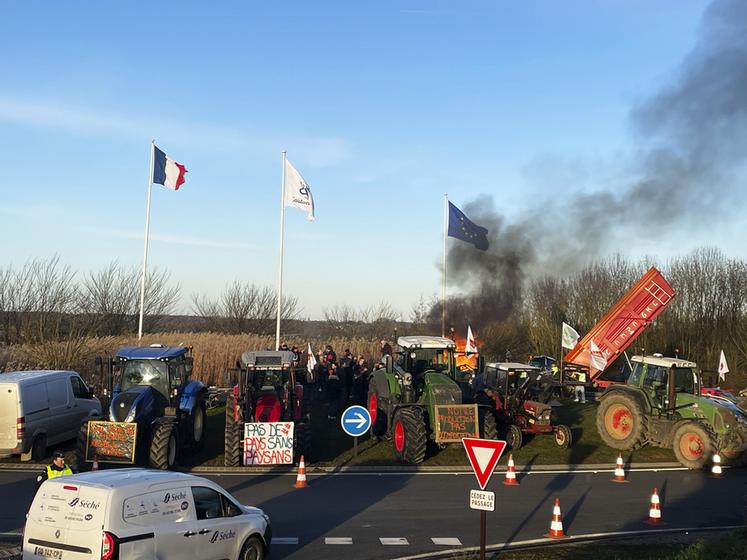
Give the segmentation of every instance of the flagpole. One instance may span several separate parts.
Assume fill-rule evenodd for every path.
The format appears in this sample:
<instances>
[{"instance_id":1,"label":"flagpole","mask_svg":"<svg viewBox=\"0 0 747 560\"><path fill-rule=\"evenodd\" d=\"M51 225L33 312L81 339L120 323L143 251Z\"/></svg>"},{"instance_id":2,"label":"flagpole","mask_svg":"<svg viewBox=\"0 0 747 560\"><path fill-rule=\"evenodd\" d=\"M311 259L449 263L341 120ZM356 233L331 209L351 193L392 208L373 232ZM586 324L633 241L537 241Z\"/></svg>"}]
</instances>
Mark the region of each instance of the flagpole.
<instances>
[{"instance_id":1,"label":"flagpole","mask_svg":"<svg viewBox=\"0 0 747 560\"><path fill-rule=\"evenodd\" d=\"M138 340L142 339L144 308L145 286L149 240L149 230L151 202L152 186L154 167L154 153L155 147L154 140L152 140L148 181L147 197L146 218L144 241L144 249L143 266L141 275L140 298L139 320L138 333Z\"/></svg>"},{"instance_id":2,"label":"flagpole","mask_svg":"<svg viewBox=\"0 0 747 560\"><path fill-rule=\"evenodd\" d=\"M281 318L282 296L283 268L284 240L284 218L286 177L286 151L282 150L282 177L281 194L280 217L280 246L279 255L278 278L277 306L276 325L276 335L275 340L276 352L280 348L280 324Z\"/></svg>"},{"instance_id":3,"label":"flagpole","mask_svg":"<svg viewBox=\"0 0 747 560\"><path fill-rule=\"evenodd\" d=\"M446 252L447 240L448 218L448 193L444 193L444 216L443 239L442 271L441 294L442 309L441 318L441 331L442 337L445 337L446 295Z\"/></svg>"}]
</instances>

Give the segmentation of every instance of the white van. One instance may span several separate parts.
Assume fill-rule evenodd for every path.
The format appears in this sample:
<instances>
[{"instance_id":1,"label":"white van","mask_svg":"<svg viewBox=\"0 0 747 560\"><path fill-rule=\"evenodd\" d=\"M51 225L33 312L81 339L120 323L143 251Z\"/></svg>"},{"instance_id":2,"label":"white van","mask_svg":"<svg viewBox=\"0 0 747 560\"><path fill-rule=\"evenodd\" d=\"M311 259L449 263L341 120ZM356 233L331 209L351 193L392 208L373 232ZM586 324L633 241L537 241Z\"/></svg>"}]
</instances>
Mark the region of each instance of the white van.
<instances>
[{"instance_id":1,"label":"white van","mask_svg":"<svg viewBox=\"0 0 747 560\"><path fill-rule=\"evenodd\" d=\"M241 505L218 485L204 478L176 472L133 468L87 472L82 474L58 477L45 481L37 492L28 514L24 534L22 559L103 560L261 560L268 555L272 537L269 519L261 509Z\"/></svg>"},{"instance_id":2,"label":"white van","mask_svg":"<svg viewBox=\"0 0 747 560\"><path fill-rule=\"evenodd\" d=\"M77 437L82 423L89 418L101 415L101 403L91 392L77 373L72 371L23 371L0 374L0 457L7 457L16 454L23 454L23 459L42 459L45 455L46 448Z\"/></svg>"}]
</instances>

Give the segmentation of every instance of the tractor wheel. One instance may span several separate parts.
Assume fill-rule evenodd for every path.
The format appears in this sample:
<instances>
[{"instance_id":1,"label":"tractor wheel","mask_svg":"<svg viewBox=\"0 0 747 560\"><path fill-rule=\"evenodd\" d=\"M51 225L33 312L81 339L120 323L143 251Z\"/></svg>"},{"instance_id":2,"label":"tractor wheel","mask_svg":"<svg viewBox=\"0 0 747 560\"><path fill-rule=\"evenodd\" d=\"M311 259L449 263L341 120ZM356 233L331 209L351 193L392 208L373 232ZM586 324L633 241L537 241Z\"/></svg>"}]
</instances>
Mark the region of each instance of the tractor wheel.
<instances>
[{"instance_id":1,"label":"tractor wheel","mask_svg":"<svg viewBox=\"0 0 747 560\"><path fill-rule=\"evenodd\" d=\"M740 451L743 441L742 434L737 433L732 437L734 437L728 446L721 448L720 453L723 463L732 466L741 467L747 465L747 451Z\"/></svg>"},{"instance_id":2,"label":"tractor wheel","mask_svg":"<svg viewBox=\"0 0 747 560\"><path fill-rule=\"evenodd\" d=\"M627 394L619 393L610 395L603 399L597 410L596 417L596 424L599 435L606 445L615 449L623 450L636 449L645 444L647 432L646 427L646 419L640 406L636 400Z\"/></svg>"},{"instance_id":3,"label":"tractor wheel","mask_svg":"<svg viewBox=\"0 0 747 560\"><path fill-rule=\"evenodd\" d=\"M480 418L480 428L479 432L481 438L485 439L498 440L498 430L494 414L491 410L478 409L478 414Z\"/></svg>"},{"instance_id":4,"label":"tractor wheel","mask_svg":"<svg viewBox=\"0 0 747 560\"><path fill-rule=\"evenodd\" d=\"M518 426L514 424L510 424L506 431L506 438L507 446L510 450L515 451L521 448L523 441L523 435L521 430Z\"/></svg>"},{"instance_id":5,"label":"tractor wheel","mask_svg":"<svg viewBox=\"0 0 747 560\"><path fill-rule=\"evenodd\" d=\"M569 427L565 425L557 425L554 434L554 439L556 444L561 448L567 448L571 446L572 440L572 433Z\"/></svg>"},{"instance_id":6,"label":"tractor wheel","mask_svg":"<svg viewBox=\"0 0 747 560\"><path fill-rule=\"evenodd\" d=\"M299 463L301 456L304 456L306 462L309 460L309 453L311 446L311 426L307 423L297 423L294 427L294 462Z\"/></svg>"},{"instance_id":7,"label":"tractor wheel","mask_svg":"<svg viewBox=\"0 0 747 560\"><path fill-rule=\"evenodd\" d=\"M715 449L715 444L713 435L709 429L701 423L694 421L687 421L682 423L675 430L672 443L675 456L680 463L689 469L702 469L711 458Z\"/></svg>"},{"instance_id":8,"label":"tractor wheel","mask_svg":"<svg viewBox=\"0 0 747 560\"><path fill-rule=\"evenodd\" d=\"M206 411L204 402L199 402L192 411L191 418L192 424L191 428L192 438L191 445L195 451L202 448L204 444L207 421Z\"/></svg>"},{"instance_id":9,"label":"tractor wheel","mask_svg":"<svg viewBox=\"0 0 747 560\"><path fill-rule=\"evenodd\" d=\"M241 465L243 435L241 422L235 420L234 414L234 410L236 398L232 391L227 398L226 405L225 428L225 435L224 466L237 467Z\"/></svg>"},{"instance_id":10,"label":"tractor wheel","mask_svg":"<svg viewBox=\"0 0 747 560\"><path fill-rule=\"evenodd\" d=\"M427 438L426 428L422 410L416 407L403 407L396 411L394 417L392 438L395 455L401 461L413 464L420 464L424 459L426 450Z\"/></svg>"},{"instance_id":11,"label":"tractor wheel","mask_svg":"<svg viewBox=\"0 0 747 560\"><path fill-rule=\"evenodd\" d=\"M88 421L82 422L82 424L77 436L75 454L75 462L76 472L86 472L92 469L92 464L86 462L87 437L88 433Z\"/></svg>"},{"instance_id":12,"label":"tractor wheel","mask_svg":"<svg viewBox=\"0 0 747 560\"><path fill-rule=\"evenodd\" d=\"M151 468L163 470L167 470L173 468L176 463L177 453L178 449L177 444L177 435L173 424L167 422L158 424L154 428L150 449L149 460Z\"/></svg>"},{"instance_id":13,"label":"tractor wheel","mask_svg":"<svg viewBox=\"0 0 747 560\"><path fill-rule=\"evenodd\" d=\"M371 383L368 395L368 408L371 418L371 431L372 435L378 438L385 437L387 430L387 406L386 401L382 399L379 395L375 384Z\"/></svg>"}]
</instances>

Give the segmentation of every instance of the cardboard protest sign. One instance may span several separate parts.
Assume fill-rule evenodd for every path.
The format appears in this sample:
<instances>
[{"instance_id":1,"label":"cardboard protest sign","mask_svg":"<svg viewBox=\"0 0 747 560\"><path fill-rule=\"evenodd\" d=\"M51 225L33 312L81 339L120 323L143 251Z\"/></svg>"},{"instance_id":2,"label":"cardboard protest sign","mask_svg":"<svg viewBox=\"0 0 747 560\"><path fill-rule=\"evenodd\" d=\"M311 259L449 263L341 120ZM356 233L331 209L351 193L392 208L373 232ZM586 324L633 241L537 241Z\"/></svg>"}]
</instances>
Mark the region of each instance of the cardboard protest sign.
<instances>
[{"instance_id":1,"label":"cardboard protest sign","mask_svg":"<svg viewBox=\"0 0 747 560\"><path fill-rule=\"evenodd\" d=\"M294 424L290 422L272 422L268 423L245 423L244 452L244 465L272 465L293 464L294 430Z\"/></svg>"}]
</instances>

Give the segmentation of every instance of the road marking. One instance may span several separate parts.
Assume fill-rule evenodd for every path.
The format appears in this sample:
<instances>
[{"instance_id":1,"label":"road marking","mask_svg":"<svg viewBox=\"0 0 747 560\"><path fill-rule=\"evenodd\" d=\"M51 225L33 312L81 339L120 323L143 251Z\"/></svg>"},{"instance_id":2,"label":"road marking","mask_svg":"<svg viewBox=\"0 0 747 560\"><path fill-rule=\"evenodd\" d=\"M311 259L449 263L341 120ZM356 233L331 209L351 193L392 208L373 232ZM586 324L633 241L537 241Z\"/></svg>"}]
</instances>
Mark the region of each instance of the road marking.
<instances>
[{"instance_id":1,"label":"road marking","mask_svg":"<svg viewBox=\"0 0 747 560\"><path fill-rule=\"evenodd\" d=\"M407 538L399 537L395 538L381 538L379 539L382 545L409 545Z\"/></svg>"},{"instance_id":2,"label":"road marking","mask_svg":"<svg viewBox=\"0 0 747 560\"><path fill-rule=\"evenodd\" d=\"M353 545L353 537L325 537L325 544L332 545Z\"/></svg>"},{"instance_id":3,"label":"road marking","mask_svg":"<svg viewBox=\"0 0 747 560\"><path fill-rule=\"evenodd\" d=\"M462 544L459 538L442 537L440 538L431 538L434 545L449 546L461 546Z\"/></svg>"},{"instance_id":4,"label":"road marking","mask_svg":"<svg viewBox=\"0 0 747 560\"><path fill-rule=\"evenodd\" d=\"M273 545L298 545L299 541L298 537L273 537L271 543Z\"/></svg>"},{"instance_id":5,"label":"road marking","mask_svg":"<svg viewBox=\"0 0 747 560\"><path fill-rule=\"evenodd\" d=\"M747 525L734 525L730 526L696 527L671 528L667 529L632 531L624 531L604 533L596 533L570 536L564 540L555 540L545 538L505 543L487 544L486 551L519 549L539 544L544 546L561 545L576 542L591 542L618 537L626 537L640 535L683 533L706 533L712 531L729 531L739 529L744 529ZM394 558L393 560L430 560L436 558L467 554L479 551L479 547L464 547L457 549L451 549Z\"/></svg>"}]
</instances>

